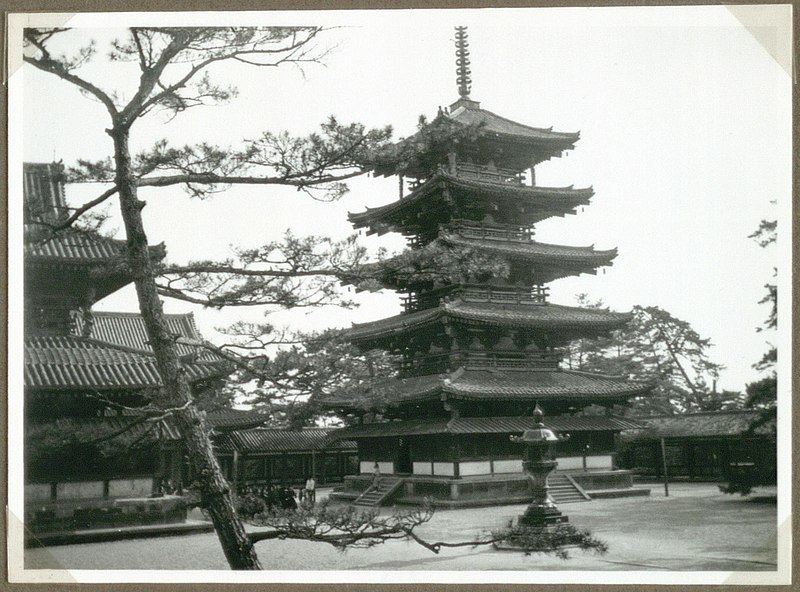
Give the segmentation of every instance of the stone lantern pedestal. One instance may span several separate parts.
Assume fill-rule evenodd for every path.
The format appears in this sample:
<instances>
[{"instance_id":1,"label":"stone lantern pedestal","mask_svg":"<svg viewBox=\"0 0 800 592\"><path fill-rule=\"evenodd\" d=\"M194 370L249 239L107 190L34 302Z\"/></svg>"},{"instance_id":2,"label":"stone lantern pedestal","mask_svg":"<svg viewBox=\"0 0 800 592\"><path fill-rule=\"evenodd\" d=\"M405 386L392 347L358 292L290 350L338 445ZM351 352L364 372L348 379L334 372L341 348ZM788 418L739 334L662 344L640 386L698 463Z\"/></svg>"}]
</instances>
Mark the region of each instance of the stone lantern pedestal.
<instances>
[{"instance_id":1,"label":"stone lantern pedestal","mask_svg":"<svg viewBox=\"0 0 800 592\"><path fill-rule=\"evenodd\" d=\"M523 463L523 469L532 483L533 499L523 514L519 516L512 526L518 533L524 533L531 536L525 538L534 538L540 534L543 540L558 531L560 525L568 522L568 517L559 510L549 493L547 482L548 477L558 464L554 457L553 447L559 440L558 436L542 423L543 413L537 404L533 414L535 424L533 428L527 430L520 436L511 436L511 441L525 445L525 453ZM512 537L505 541L495 544L495 548L502 550L537 550L527 545L516 544Z\"/></svg>"}]
</instances>

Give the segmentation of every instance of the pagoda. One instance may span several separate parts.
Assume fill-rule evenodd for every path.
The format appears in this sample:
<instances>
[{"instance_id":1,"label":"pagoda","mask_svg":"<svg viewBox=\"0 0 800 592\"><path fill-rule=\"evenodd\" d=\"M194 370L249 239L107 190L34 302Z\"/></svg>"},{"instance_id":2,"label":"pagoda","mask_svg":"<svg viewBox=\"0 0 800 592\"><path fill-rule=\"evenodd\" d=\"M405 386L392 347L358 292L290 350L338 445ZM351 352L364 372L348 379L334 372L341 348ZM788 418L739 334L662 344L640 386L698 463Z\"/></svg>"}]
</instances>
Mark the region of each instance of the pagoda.
<instances>
[{"instance_id":1,"label":"pagoda","mask_svg":"<svg viewBox=\"0 0 800 592\"><path fill-rule=\"evenodd\" d=\"M109 520L159 520L169 518L168 508L178 508L171 519L181 519L180 502L167 496L145 502L167 480L177 485L186 475L180 436L168 420L148 420L134 409L150 404L153 395L162 385L141 315L133 313L95 312L92 305L133 281L126 264L126 242L102 236L92 230L71 227L54 231L69 215L64 196L63 166L56 163L24 163L24 408L26 525L35 531L113 525ZM195 394L218 388L231 369L219 356L179 342L176 348ZM164 315L164 321L174 336L201 341L192 315ZM151 254L159 259L164 256L163 247L152 247ZM142 517L138 508L156 508ZM123 508L122 500L136 500Z\"/></svg>"},{"instance_id":2,"label":"pagoda","mask_svg":"<svg viewBox=\"0 0 800 592\"><path fill-rule=\"evenodd\" d=\"M328 401L328 405L351 418L339 436L357 441L362 476L348 477L340 497L372 506L393 499L410 504L431 496L441 505L520 502L530 499L530 483L523 472L521 451L509 439L534 425L531 412L537 403L544 410L548 426L563 438L556 451L564 499L589 499L592 490L630 488L631 473L614 470L615 438L620 431L640 426L610 413L612 407L649 392L648 384L624 378L570 370L562 367L563 348L573 339L606 335L630 321L632 315L549 303L547 283L612 265L617 251L536 242L533 227L538 221L573 213L591 200L593 188L543 187L535 183L535 166L575 147L580 135L523 125L482 108L470 95L469 57L466 28L456 27L458 100L415 134L392 147L392 157L376 162L375 175L399 175L399 197L390 204L349 215L353 225L370 233L402 232L415 253L435 252L452 254L450 261L484 261L484 265L446 273L422 273L401 256L380 266L383 286L404 293L404 312L375 322L355 325L346 334L361 350L382 349L400 356L398 375L371 390L369 406L342 396ZM370 476L377 466L383 484L380 492L369 491Z\"/></svg>"}]
</instances>

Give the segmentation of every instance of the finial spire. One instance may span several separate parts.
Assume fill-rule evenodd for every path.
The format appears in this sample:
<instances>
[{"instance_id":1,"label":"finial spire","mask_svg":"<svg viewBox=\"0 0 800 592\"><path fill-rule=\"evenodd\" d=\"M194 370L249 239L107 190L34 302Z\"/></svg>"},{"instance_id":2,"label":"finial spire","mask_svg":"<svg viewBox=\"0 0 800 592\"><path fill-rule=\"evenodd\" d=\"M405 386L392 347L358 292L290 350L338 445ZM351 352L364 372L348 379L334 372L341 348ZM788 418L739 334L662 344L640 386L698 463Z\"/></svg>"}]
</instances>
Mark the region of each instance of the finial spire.
<instances>
[{"instance_id":1,"label":"finial spire","mask_svg":"<svg viewBox=\"0 0 800 592\"><path fill-rule=\"evenodd\" d=\"M470 68L468 35L466 26L455 26L456 34L456 49L457 81L460 98L469 99L469 95L471 88Z\"/></svg>"}]
</instances>

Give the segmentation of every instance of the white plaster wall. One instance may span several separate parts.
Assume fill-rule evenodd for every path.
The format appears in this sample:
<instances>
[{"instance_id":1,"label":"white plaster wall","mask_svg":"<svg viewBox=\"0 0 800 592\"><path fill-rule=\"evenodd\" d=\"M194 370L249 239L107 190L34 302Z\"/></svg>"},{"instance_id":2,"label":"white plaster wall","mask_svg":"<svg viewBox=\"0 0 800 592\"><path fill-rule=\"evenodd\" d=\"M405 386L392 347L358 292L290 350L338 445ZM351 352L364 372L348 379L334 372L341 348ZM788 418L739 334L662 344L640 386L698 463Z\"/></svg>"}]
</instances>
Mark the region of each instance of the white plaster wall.
<instances>
[{"instance_id":1,"label":"white plaster wall","mask_svg":"<svg viewBox=\"0 0 800 592\"><path fill-rule=\"evenodd\" d=\"M394 474L394 463L390 461L379 461L378 464L381 474ZM365 474L367 473L372 474L374 471L375 460L370 461L361 461L359 467L360 473Z\"/></svg>"},{"instance_id":2,"label":"white plaster wall","mask_svg":"<svg viewBox=\"0 0 800 592\"><path fill-rule=\"evenodd\" d=\"M153 486L153 482L152 478L139 478L137 479L127 479L113 480L109 481L109 497L117 497L121 498L136 497L147 497L152 494Z\"/></svg>"},{"instance_id":3,"label":"white plaster wall","mask_svg":"<svg viewBox=\"0 0 800 592\"><path fill-rule=\"evenodd\" d=\"M487 475L491 473L491 466L489 461L462 461L459 465L459 474L462 476Z\"/></svg>"},{"instance_id":4,"label":"white plaster wall","mask_svg":"<svg viewBox=\"0 0 800 592\"><path fill-rule=\"evenodd\" d=\"M594 456L587 456L587 468L596 469L612 469L613 465L613 457L610 455L598 455Z\"/></svg>"},{"instance_id":5,"label":"white plaster wall","mask_svg":"<svg viewBox=\"0 0 800 592\"><path fill-rule=\"evenodd\" d=\"M57 484L57 500L71 499L99 498L103 496L103 481L92 481L90 482L66 482Z\"/></svg>"},{"instance_id":6,"label":"white plaster wall","mask_svg":"<svg viewBox=\"0 0 800 592\"><path fill-rule=\"evenodd\" d=\"M454 463L450 462L433 462L433 475L452 476L455 474L454 469Z\"/></svg>"},{"instance_id":7,"label":"white plaster wall","mask_svg":"<svg viewBox=\"0 0 800 592\"><path fill-rule=\"evenodd\" d=\"M413 462L412 472L416 475L432 475L432 466L430 462Z\"/></svg>"},{"instance_id":8,"label":"white plaster wall","mask_svg":"<svg viewBox=\"0 0 800 592\"><path fill-rule=\"evenodd\" d=\"M26 501L49 501L51 494L51 486L48 482L47 484L27 484L24 488L24 497Z\"/></svg>"},{"instance_id":9,"label":"white plaster wall","mask_svg":"<svg viewBox=\"0 0 800 592\"><path fill-rule=\"evenodd\" d=\"M518 473L522 472L522 459L510 459L508 460L498 460L494 461L494 473Z\"/></svg>"},{"instance_id":10,"label":"white plaster wall","mask_svg":"<svg viewBox=\"0 0 800 592\"><path fill-rule=\"evenodd\" d=\"M587 469L612 469L612 455L591 455L586 457L586 465ZM583 456L576 457L563 457L557 458L558 463L557 470L578 470L583 469Z\"/></svg>"}]
</instances>

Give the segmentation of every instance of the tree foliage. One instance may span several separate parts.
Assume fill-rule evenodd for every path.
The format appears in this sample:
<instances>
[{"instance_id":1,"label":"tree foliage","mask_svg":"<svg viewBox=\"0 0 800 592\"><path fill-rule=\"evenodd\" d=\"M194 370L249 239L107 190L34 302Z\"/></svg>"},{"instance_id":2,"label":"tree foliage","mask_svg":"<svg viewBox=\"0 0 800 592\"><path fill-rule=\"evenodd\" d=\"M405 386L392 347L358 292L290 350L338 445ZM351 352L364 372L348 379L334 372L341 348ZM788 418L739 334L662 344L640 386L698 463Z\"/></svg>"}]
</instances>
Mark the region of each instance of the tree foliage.
<instances>
[{"instance_id":1,"label":"tree foliage","mask_svg":"<svg viewBox=\"0 0 800 592\"><path fill-rule=\"evenodd\" d=\"M658 307L635 306L632 311L632 319L624 329L613 332L610 336L593 339L580 339L571 343L568 349L567 363L572 368L609 374L650 381L655 387L650 395L633 401L632 407L637 413L662 414L720 410L737 407L740 403L741 394L727 391L717 392L715 385L723 366L710 360L711 340L702 337L685 321ZM579 305L593 308L603 308L602 301L591 302L584 293L577 297Z\"/></svg>"},{"instance_id":2,"label":"tree foliage","mask_svg":"<svg viewBox=\"0 0 800 592\"><path fill-rule=\"evenodd\" d=\"M434 517L434 508L430 502L410 511L397 511L387 515L374 510L361 511L352 506L335 506L325 501L315 507L301 506L298 511L276 511L257 514L250 521L260 526L268 526L269 530L250 534L252 542L274 539L300 539L326 543L341 551L353 548L369 548L394 540L410 540L437 554L447 548L468 547L472 548L489 545L508 544L526 555L533 553L551 554L566 560L569 556L567 548L576 548L601 554L607 553L608 546L585 531L570 525L560 525L547 532L511 524L473 539L462 541L431 541L418 530Z\"/></svg>"}]
</instances>

